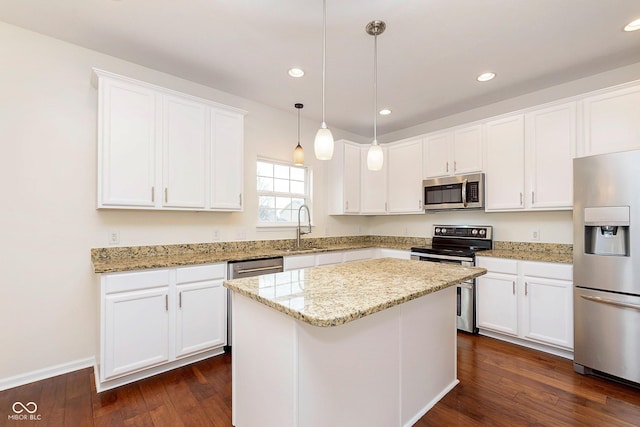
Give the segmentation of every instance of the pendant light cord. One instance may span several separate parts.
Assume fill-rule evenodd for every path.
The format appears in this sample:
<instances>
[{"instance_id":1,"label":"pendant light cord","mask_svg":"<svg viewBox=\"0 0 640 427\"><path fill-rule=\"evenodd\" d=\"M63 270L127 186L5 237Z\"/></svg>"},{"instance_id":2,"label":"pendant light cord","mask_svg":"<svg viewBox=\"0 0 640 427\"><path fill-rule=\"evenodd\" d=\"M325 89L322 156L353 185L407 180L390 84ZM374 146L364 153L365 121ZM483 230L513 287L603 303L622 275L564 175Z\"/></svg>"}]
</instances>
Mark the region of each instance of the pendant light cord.
<instances>
[{"instance_id":1,"label":"pendant light cord","mask_svg":"<svg viewBox=\"0 0 640 427\"><path fill-rule=\"evenodd\" d=\"M374 135L373 144L377 144L377 33L374 36Z\"/></svg>"},{"instance_id":2,"label":"pendant light cord","mask_svg":"<svg viewBox=\"0 0 640 427\"><path fill-rule=\"evenodd\" d=\"M323 54L322 83L322 124L325 125L325 103L326 81L326 13L326 0L323 0Z\"/></svg>"},{"instance_id":3,"label":"pendant light cord","mask_svg":"<svg viewBox=\"0 0 640 427\"><path fill-rule=\"evenodd\" d=\"M297 107L297 104L296 107L298 110L298 144L296 145L300 146L300 108Z\"/></svg>"}]
</instances>

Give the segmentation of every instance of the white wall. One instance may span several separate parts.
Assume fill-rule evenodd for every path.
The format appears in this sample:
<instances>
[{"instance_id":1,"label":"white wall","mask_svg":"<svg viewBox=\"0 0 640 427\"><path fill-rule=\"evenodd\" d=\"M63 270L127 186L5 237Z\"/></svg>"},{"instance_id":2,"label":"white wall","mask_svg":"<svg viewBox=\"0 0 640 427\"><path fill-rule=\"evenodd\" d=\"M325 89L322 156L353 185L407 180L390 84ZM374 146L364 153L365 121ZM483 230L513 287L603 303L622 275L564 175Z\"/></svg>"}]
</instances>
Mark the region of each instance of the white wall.
<instances>
[{"instance_id":1,"label":"white wall","mask_svg":"<svg viewBox=\"0 0 640 427\"><path fill-rule=\"evenodd\" d=\"M258 155L285 160L290 160L297 138L297 111L281 111L105 55L12 26L0 22L0 180L2 184L0 218L0 258L2 267L0 325L0 381L41 369L93 357L97 349L98 283L90 262L90 248L107 246L108 230L120 230L121 245L144 245L212 241L214 229L219 229L221 240L235 240L239 230L249 239L295 238L294 230L256 232L255 160ZM96 140L97 90L90 85L92 66L248 110L245 125L245 213L96 211ZM313 212L316 236L355 234L362 219L328 217L325 203L316 203ZM312 141L319 124L305 119L302 124L302 141L308 161L314 172L314 194L317 200L326 200L324 165L314 159ZM333 129L336 138L360 139L353 135Z\"/></svg>"}]
</instances>

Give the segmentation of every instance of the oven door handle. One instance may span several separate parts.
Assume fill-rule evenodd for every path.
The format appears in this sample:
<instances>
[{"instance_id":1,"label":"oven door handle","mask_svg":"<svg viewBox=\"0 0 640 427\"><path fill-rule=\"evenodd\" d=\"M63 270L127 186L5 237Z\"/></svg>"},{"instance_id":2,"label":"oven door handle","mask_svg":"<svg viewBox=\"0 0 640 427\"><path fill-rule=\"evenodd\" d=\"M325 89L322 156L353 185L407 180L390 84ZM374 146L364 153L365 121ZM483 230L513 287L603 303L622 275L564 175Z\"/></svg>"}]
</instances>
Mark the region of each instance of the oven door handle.
<instances>
[{"instance_id":1,"label":"oven door handle","mask_svg":"<svg viewBox=\"0 0 640 427\"><path fill-rule=\"evenodd\" d=\"M257 272L265 271L278 270L282 268L281 266L265 266L267 267L262 267L243 269L239 269L234 272L237 274L243 274Z\"/></svg>"},{"instance_id":2,"label":"oven door handle","mask_svg":"<svg viewBox=\"0 0 640 427\"><path fill-rule=\"evenodd\" d=\"M464 207L466 208L467 206L467 184L468 180L466 179L464 179L462 183L462 202Z\"/></svg>"},{"instance_id":3,"label":"oven door handle","mask_svg":"<svg viewBox=\"0 0 640 427\"><path fill-rule=\"evenodd\" d=\"M473 258L467 257L453 256L445 255L431 254L417 253L413 252L415 253L411 253L411 259L415 260L424 261L428 261L432 259L450 260L464 262L462 261L473 262Z\"/></svg>"},{"instance_id":4,"label":"oven door handle","mask_svg":"<svg viewBox=\"0 0 640 427\"><path fill-rule=\"evenodd\" d=\"M603 298L584 295L581 295L581 298L591 301L596 302L617 306L621 307L634 309L636 310L640 310L640 305L629 303L622 302Z\"/></svg>"}]
</instances>

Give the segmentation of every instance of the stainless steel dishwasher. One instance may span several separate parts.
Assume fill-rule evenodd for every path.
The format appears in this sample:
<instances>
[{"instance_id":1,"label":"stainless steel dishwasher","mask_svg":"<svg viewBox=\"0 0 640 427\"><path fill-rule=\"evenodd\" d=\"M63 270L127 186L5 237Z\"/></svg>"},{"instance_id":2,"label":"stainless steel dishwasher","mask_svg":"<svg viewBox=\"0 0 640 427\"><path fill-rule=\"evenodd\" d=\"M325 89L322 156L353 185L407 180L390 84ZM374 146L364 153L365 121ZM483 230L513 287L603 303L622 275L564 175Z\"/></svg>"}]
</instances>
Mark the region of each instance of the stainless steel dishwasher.
<instances>
[{"instance_id":1,"label":"stainless steel dishwasher","mask_svg":"<svg viewBox=\"0 0 640 427\"><path fill-rule=\"evenodd\" d=\"M267 274L277 273L283 271L283 257L271 257L267 258L239 261L234 261L228 262L228 279L235 279L251 277ZM231 291L227 289L227 347L232 347L232 319L231 296Z\"/></svg>"}]
</instances>

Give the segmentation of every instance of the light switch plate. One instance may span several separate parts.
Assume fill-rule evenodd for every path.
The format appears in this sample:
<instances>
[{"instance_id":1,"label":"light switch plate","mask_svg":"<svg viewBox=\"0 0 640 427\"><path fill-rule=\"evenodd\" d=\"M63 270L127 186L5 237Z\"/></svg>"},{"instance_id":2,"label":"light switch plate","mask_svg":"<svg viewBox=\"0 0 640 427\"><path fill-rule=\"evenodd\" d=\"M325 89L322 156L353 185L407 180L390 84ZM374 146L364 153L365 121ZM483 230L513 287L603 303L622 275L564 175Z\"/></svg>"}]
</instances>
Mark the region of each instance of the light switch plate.
<instances>
[{"instance_id":1,"label":"light switch plate","mask_svg":"<svg viewBox=\"0 0 640 427\"><path fill-rule=\"evenodd\" d=\"M120 236L119 231L115 230L113 230L108 232L108 244L111 245L116 245L120 243Z\"/></svg>"}]
</instances>

